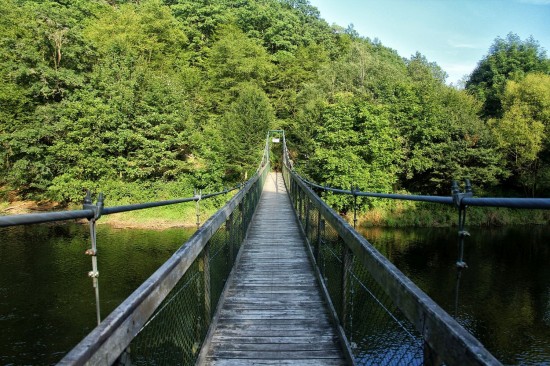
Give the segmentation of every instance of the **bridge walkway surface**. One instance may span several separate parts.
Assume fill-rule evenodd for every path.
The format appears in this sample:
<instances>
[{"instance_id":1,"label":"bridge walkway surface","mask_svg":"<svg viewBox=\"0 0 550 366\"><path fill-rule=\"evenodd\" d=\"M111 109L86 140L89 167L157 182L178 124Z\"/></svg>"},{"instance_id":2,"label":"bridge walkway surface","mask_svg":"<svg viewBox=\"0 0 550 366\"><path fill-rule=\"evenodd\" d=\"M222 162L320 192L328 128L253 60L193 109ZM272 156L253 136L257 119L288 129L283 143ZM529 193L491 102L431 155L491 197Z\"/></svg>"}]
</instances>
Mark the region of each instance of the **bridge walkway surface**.
<instances>
[{"instance_id":1,"label":"bridge walkway surface","mask_svg":"<svg viewBox=\"0 0 550 366\"><path fill-rule=\"evenodd\" d=\"M231 281L214 331L210 339L206 342L202 360L204 365L342 365L346 364L336 332L329 318L329 313L314 274L313 268L306 251L304 240L300 233L297 221L280 173L270 173L265 183L261 198L242 249L242 254Z\"/></svg>"}]
</instances>

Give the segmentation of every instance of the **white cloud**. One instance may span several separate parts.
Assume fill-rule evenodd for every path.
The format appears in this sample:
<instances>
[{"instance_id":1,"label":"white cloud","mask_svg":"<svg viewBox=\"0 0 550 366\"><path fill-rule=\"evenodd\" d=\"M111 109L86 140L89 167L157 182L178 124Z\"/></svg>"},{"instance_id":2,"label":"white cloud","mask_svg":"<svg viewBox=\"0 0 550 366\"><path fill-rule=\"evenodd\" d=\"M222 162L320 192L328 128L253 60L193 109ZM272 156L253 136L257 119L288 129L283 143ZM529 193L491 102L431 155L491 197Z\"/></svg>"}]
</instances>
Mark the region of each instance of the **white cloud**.
<instances>
[{"instance_id":1,"label":"white cloud","mask_svg":"<svg viewBox=\"0 0 550 366\"><path fill-rule=\"evenodd\" d=\"M449 41L449 45L454 48L460 48L471 49L475 49L479 48L479 47L473 44L463 43L455 43L451 41Z\"/></svg>"},{"instance_id":2,"label":"white cloud","mask_svg":"<svg viewBox=\"0 0 550 366\"><path fill-rule=\"evenodd\" d=\"M464 34L452 34L447 39L447 44L453 48L458 49L481 50L487 48L487 42L490 41L474 35L468 36Z\"/></svg>"}]
</instances>

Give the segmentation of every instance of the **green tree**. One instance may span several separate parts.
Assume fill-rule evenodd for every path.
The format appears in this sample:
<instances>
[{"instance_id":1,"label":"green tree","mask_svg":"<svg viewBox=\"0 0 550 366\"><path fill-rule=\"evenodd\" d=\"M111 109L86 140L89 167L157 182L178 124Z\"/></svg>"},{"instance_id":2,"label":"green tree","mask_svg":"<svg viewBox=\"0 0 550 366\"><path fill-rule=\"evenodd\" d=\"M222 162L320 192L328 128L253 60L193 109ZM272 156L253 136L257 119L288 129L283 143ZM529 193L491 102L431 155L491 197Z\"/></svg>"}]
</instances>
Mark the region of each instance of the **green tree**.
<instances>
[{"instance_id":1,"label":"green tree","mask_svg":"<svg viewBox=\"0 0 550 366\"><path fill-rule=\"evenodd\" d=\"M100 6L93 2L79 2L70 7L54 2L16 2L7 0L0 3L0 10L3 14L0 23L0 101L2 112L0 112L0 145L3 149L0 155L0 172L5 172L0 179L23 194L35 194L43 191L51 181L53 169L48 162L47 149L55 139L51 125L43 123L36 115L38 109L53 110L57 104L85 85L86 74L91 68L90 60L94 58L94 53L82 38L82 28L86 18L95 14Z\"/></svg>"},{"instance_id":2,"label":"green tree","mask_svg":"<svg viewBox=\"0 0 550 366\"><path fill-rule=\"evenodd\" d=\"M237 97L223 116L221 128L222 133L223 151L226 158L226 176L238 181L250 177L258 166L262 156L262 151L267 131L274 126L274 112L268 97L262 89L250 82L239 85Z\"/></svg>"},{"instance_id":3,"label":"green tree","mask_svg":"<svg viewBox=\"0 0 550 366\"><path fill-rule=\"evenodd\" d=\"M502 157L498 152L487 128L477 116L480 107L473 98L444 84L445 74L437 65L429 62L421 54L417 54L408 61L408 72L410 81L408 93L403 95L407 105L396 103L398 110L394 115L399 116L398 124L405 141L406 156L402 178L403 185L409 190L431 194L448 194L452 180L470 179L478 187L488 188L496 184L506 173L501 166Z\"/></svg>"},{"instance_id":4,"label":"green tree","mask_svg":"<svg viewBox=\"0 0 550 366\"><path fill-rule=\"evenodd\" d=\"M352 185L357 188L364 191L378 191L387 192L392 190L394 185L397 181L397 174L401 157L401 140L398 136L398 131L393 127L388 118L387 108L377 107L354 96L349 93L336 94L334 103L325 103L322 107L318 123L312 127L312 148L307 163L299 168L315 181L330 186L349 189ZM327 201L342 211L346 211L351 203L349 197L338 195L327 195Z\"/></svg>"},{"instance_id":5,"label":"green tree","mask_svg":"<svg viewBox=\"0 0 550 366\"><path fill-rule=\"evenodd\" d=\"M226 106L233 101L242 83L253 83L263 89L272 75L273 66L265 49L254 39L247 37L244 33L234 26L222 26L219 32L217 41L213 44L206 62L209 82L207 86L206 93L211 101L211 112L218 113Z\"/></svg>"},{"instance_id":6,"label":"green tree","mask_svg":"<svg viewBox=\"0 0 550 366\"><path fill-rule=\"evenodd\" d=\"M76 200L84 188L96 187L109 181L129 182L170 181L193 171L200 160L193 158L194 147L189 143L191 134L190 103L197 78L195 72L186 65L185 42L186 38L169 9L156 0L134 4L127 4L103 9L102 16L90 22L83 32L85 37L98 52L96 63L89 75L89 84L66 99L56 109L42 108L37 116L53 128L55 138L48 148L48 161L54 177L48 190L49 197L59 200Z\"/></svg>"},{"instance_id":7,"label":"green tree","mask_svg":"<svg viewBox=\"0 0 550 366\"><path fill-rule=\"evenodd\" d=\"M191 62L195 65L201 66L206 58L208 51L216 39L216 32L221 25L230 23L232 16L227 6L220 1L203 0L199 1L177 0L164 2L173 2L170 7L171 10L182 26L184 32L189 40L189 50L193 52L190 56Z\"/></svg>"},{"instance_id":8,"label":"green tree","mask_svg":"<svg viewBox=\"0 0 550 366\"><path fill-rule=\"evenodd\" d=\"M550 179L548 160L550 153L550 76L538 73L529 74L519 82L508 81L504 96L504 116L500 119L494 119L490 121L493 133L497 142L508 158L508 166L514 174L514 179L525 188L529 195L535 196L539 187L546 190L550 188Z\"/></svg>"},{"instance_id":9,"label":"green tree","mask_svg":"<svg viewBox=\"0 0 550 366\"><path fill-rule=\"evenodd\" d=\"M483 114L485 118L502 117L503 113L503 101L507 80L520 81L527 73L534 72L550 73L550 62L544 50L540 46L538 42L531 37L524 41L517 35L510 32L505 39L498 37L490 48L488 55L479 62L466 84L466 89L483 102Z\"/></svg>"}]
</instances>

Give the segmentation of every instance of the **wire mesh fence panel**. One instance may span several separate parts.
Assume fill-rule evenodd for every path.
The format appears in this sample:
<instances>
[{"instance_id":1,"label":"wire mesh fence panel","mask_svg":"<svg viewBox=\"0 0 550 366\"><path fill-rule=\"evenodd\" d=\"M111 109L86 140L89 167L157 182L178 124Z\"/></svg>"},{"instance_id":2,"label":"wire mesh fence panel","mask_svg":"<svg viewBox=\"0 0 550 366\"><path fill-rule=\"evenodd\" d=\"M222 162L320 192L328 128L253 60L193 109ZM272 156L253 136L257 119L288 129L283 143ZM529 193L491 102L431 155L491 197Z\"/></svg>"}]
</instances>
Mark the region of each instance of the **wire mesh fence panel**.
<instances>
[{"instance_id":1,"label":"wire mesh fence panel","mask_svg":"<svg viewBox=\"0 0 550 366\"><path fill-rule=\"evenodd\" d=\"M262 176L250 189L242 201L229 216L210 238L204 249L135 338L121 358L121 363L136 365L191 365L195 364L208 329L212 317L232 268L260 197L265 176Z\"/></svg>"},{"instance_id":2,"label":"wire mesh fence panel","mask_svg":"<svg viewBox=\"0 0 550 366\"><path fill-rule=\"evenodd\" d=\"M321 245L319 249L319 261L320 271L326 286L335 310L339 317L342 313L343 307L342 298L343 258L342 253L343 255L344 244L336 231L330 224L326 223L322 235Z\"/></svg>"},{"instance_id":3,"label":"wire mesh fence panel","mask_svg":"<svg viewBox=\"0 0 550 366\"><path fill-rule=\"evenodd\" d=\"M348 271L349 286L346 295L346 303L347 314L344 326L348 340L351 346L353 355L358 365L423 365L423 340L413 326L403 315L360 262L354 259Z\"/></svg>"},{"instance_id":4,"label":"wire mesh fence panel","mask_svg":"<svg viewBox=\"0 0 550 366\"><path fill-rule=\"evenodd\" d=\"M348 261L346 255L347 246L334 227L320 217L318 209L309 209L310 220L309 225L313 229L313 223L317 225L320 232L318 266L335 310L346 333L356 363L360 365L419 365L423 363L423 344L422 339L407 320L402 315L383 290L361 264L350 256ZM317 242L317 230L310 229L308 239L314 249ZM319 219L324 220L320 225Z\"/></svg>"},{"instance_id":5,"label":"wire mesh fence panel","mask_svg":"<svg viewBox=\"0 0 550 366\"><path fill-rule=\"evenodd\" d=\"M210 301L212 313L214 312L224 288L225 284L233 265L233 260L230 256L230 234L223 225L210 240L209 243L209 253L210 289Z\"/></svg>"},{"instance_id":6,"label":"wire mesh fence panel","mask_svg":"<svg viewBox=\"0 0 550 366\"><path fill-rule=\"evenodd\" d=\"M310 225L308 240L309 238L309 244L312 246L311 249L317 261L317 250L316 248L318 244L320 231L319 222L320 217L318 209L313 205L310 209L310 222L309 227Z\"/></svg>"},{"instance_id":7,"label":"wire mesh fence panel","mask_svg":"<svg viewBox=\"0 0 550 366\"><path fill-rule=\"evenodd\" d=\"M468 335L429 299L396 269L373 249L368 242L361 240L338 215L331 210L288 170L284 178L290 188L289 194L313 254L324 285L338 321L343 329L351 357L357 365L409 365L440 364L441 360L448 364L462 364L486 360L488 364L499 364L492 356L480 348L479 342ZM429 332L437 332L445 341L436 340ZM426 333L426 326L435 327ZM467 339L467 344L462 343L461 339Z\"/></svg>"},{"instance_id":8,"label":"wire mesh fence panel","mask_svg":"<svg viewBox=\"0 0 550 366\"><path fill-rule=\"evenodd\" d=\"M240 209L237 216L233 219L235 219L232 231L235 249L234 252L234 259L232 260L235 260L244 239L244 235L243 230L238 229L241 228L243 224L243 213Z\"/></svg>"},{"instance_id":9,"label":"wire mesh fence panel","mask_svg":"<svg viewBox=\"0 0 550 366\"><path fill-rule=\"evenodd\" d=\"M176 286L135 338L130 345L128 352L132 365L189 365L194 364L207 330L209 321L205 316L204 289L203 273L200 269L200 261L196 260Z\"/></svg>"}]
</instances>

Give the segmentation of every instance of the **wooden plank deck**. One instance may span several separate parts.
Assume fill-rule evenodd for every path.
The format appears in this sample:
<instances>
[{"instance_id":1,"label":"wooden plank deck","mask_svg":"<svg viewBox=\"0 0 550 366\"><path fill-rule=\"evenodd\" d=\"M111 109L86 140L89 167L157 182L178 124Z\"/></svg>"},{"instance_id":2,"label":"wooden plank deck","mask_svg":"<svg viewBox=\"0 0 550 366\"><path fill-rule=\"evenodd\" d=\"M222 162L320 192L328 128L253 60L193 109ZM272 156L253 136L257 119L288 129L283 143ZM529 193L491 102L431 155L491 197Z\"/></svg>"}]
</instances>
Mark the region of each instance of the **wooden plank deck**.
<instances>
[{"instance_id":1,"label":"wooden plank deck","mask_svg":"<svg viewBox=\"0 0 550 366\"><path fill-rule=\"evenodd\" d=\"M260 202L243 246L243 251L218 319L217 326L205 351L204 365L346 365L337 335L332 325L303 242L294 213L280 174L271 173L266 181Z\"/></svg>"}]
</instances>

